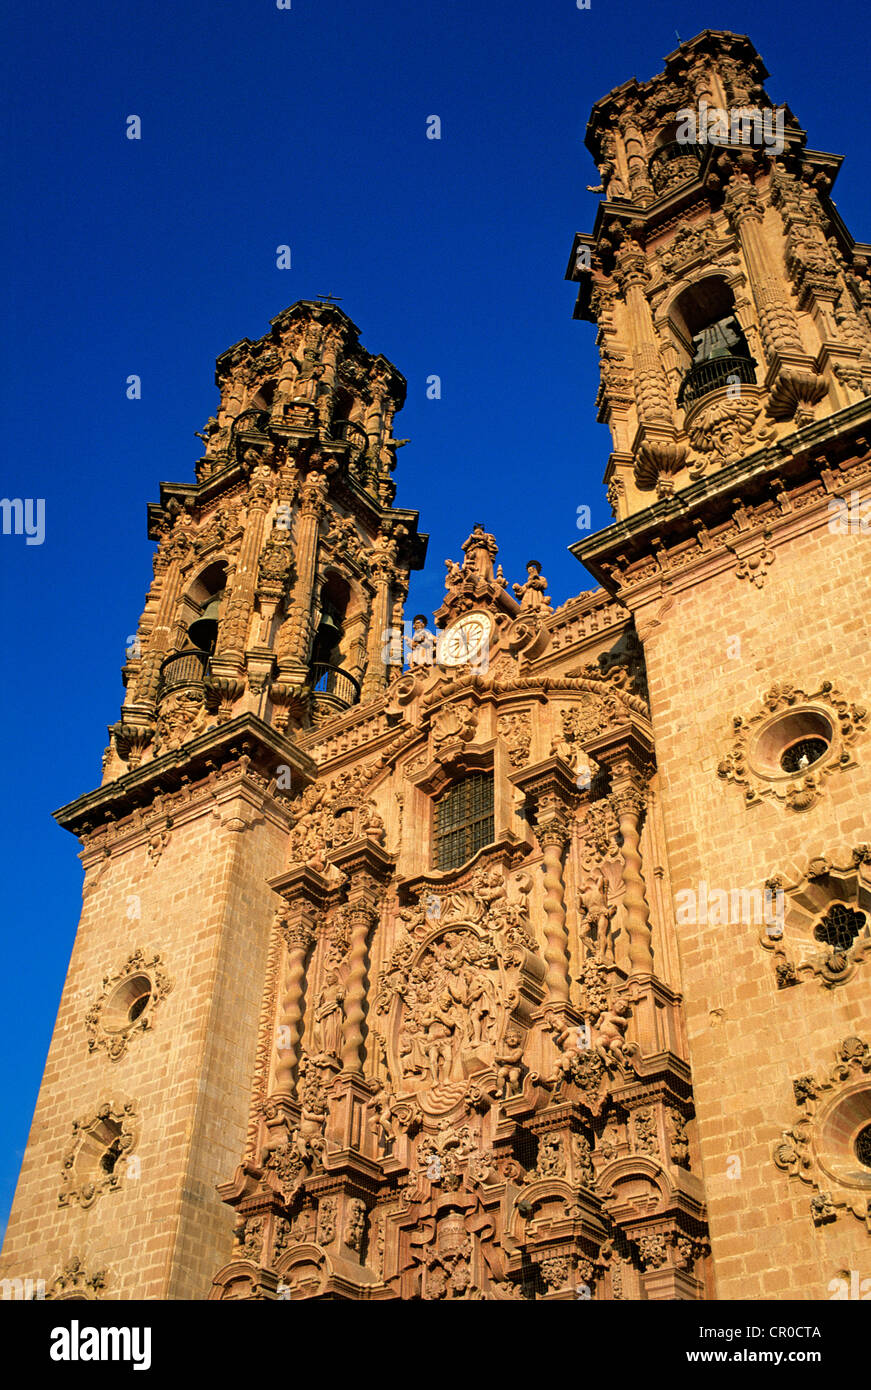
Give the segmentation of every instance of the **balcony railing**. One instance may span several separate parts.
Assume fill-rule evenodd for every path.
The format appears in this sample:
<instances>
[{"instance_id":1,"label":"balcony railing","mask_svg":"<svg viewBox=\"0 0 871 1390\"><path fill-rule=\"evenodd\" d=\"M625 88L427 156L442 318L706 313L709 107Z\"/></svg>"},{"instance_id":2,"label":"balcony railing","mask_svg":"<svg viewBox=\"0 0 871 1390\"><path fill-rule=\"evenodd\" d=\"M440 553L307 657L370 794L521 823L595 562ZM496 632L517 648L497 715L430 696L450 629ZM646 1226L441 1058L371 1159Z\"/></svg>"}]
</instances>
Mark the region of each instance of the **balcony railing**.
<instances>
[{"instance_id":1,"label":"balcony railing","mask_svg":"<svg viewBox=\"0 0 871 1390\"><path fill-rule=\"evenodd\" d=\"M662 146L654 152L648 164L649 175L655 191L658 195L696 176L701 155L699 148L696 144L673 141Z\"/></svg>"},{"instance_id":2,"label":"balcony railing","mask_svg":"<svg viewBox=\"0 0 871 1390\"><path fill-rule=\"evenodd\" d=\"M210 652L200 649L189 649L171 655L162 662L160 670L160 696L180 687L204 684L210 658Z\"/></svg>"},{"instance_id":3,"label":"balcony railing","mask_svg":"<svg viewBox=\"0 0 871 1390\"><path fill-rule=\"evenodd\" d=\"M724 386L740 383L756 385L755 359L741 356L720 356L695 364L684 377L677 395L677 404L687 410L699 399Z\"/></svg>"},{"instance_id":4,"label":"balcony railing","mask_svg":"<svg viewBox=\"0 0 871 1390\"><path fill-rule=\"evenodd\" d=\"M328 697L323 703L335 703L337 707L347 708L359 702L361 690L359 682L345 670L339 667L324 663L314 663L311 668L312 689L315 695Z\"/></svg>"}]
</instances>

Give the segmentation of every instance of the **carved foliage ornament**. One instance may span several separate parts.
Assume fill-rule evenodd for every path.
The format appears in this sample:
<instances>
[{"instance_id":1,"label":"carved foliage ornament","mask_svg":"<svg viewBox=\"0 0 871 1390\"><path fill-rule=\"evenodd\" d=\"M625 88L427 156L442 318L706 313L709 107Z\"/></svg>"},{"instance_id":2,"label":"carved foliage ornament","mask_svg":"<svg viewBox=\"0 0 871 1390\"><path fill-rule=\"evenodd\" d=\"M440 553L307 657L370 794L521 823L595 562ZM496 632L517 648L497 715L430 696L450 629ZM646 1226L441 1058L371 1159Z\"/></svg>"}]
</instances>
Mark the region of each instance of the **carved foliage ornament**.
<instances>
[{"instance_id":1,"label":"carved foliage ornament","mask_svg":"<svg viewBox=\"0 0 871 1390\"><path fill-rule=\"evenodd\" d=\"M365 795L378 769L370 765L342 773L327 784L313 783L293 802L291 812L293 821L288 848L288 863L306 862L323 873L330 851L361 837L370 838L383 845L385 833L383 822L372 799Z\"/></svg>"},{"instance_id":2,"label":"carved foliage ornament","mask_svg":"<svg viewBox=\"0 0 871 1390\"><path fill-rule=\"evenodd\" d=\"M46 1296L48 1300L72 1300L77 1301L98 1299L105 1286L105 1269L100 1268L88 1273L86 1265L79 1257L72 1257L64 1265L54 1280L50 1291Z\"/></svg>"}]
</instances>

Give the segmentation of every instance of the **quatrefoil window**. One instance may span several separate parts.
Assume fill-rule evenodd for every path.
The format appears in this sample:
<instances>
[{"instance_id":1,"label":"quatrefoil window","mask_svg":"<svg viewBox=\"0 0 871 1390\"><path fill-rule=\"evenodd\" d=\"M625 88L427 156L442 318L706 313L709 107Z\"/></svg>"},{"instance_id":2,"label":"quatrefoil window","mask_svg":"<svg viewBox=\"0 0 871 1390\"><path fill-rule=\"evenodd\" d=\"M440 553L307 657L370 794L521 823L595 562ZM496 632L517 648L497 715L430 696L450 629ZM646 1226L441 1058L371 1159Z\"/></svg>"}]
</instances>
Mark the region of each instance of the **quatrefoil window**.
<instances>
[{"instance_id":1,"label":"quatrefoil window","mask_svg":"<svg viewBox=\"0 0 871 1390\"><path fill-rule=\"evenodd\" d=\"M814 929L814 939L842 951L849 951L865 924L865 917L863 913L849 908L840 902L832 905Z\"/></svg>"}]
</instances>

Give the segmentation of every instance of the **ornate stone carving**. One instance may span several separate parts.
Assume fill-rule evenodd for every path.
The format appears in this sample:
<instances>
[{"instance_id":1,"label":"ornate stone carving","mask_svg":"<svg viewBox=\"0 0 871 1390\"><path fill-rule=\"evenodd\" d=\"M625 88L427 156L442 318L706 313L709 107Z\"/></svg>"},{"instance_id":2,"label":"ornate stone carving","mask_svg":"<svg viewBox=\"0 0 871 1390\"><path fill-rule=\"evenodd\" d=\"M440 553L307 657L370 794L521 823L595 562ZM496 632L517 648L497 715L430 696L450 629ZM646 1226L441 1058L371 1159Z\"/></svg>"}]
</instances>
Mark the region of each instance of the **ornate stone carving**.
<instances>
[{"instance_id":1,"label":"ornate stone carving","mask_svg":"<svg viewBox=\"0 0 871 1390\"><path fill-rule=\"evenodd\" d=\"M528 710L500 715L498 721L498 731L506 747L511 768L519 768L528 761L531 738L531 714Z\"/></svg>"},{"instance_id":2,"label":"ornate stone carving","mask_svg":"<svg viewBox=\"0 0 871 1390\"><path fill-rule=\"evenodd\" d=\"M62 1186L58 1196L58 1206L66 1206L76 1203L83 1208L89 1208L103 1192L117 1190L128 1173L128 1161L136 1144L135 1107L132 1101L114 1100L103 1103L94 1113L72 1122L73 1141L63 1161Z\"/></svg>"},{"instance_id":3,"label":"ornate stone carving","mask_svg":"<svg viewBox=\"0 0 871 1390\"><path fill-rule=\"evenodd\" d=\"M149 957L140 949L135 949L118 972L104 976L100 993L88 1011L85 1021L90 1053L102 1047L113 1062L123 1056L132 1037L138 1032L150 1029L153 1025L154 1010L173 988L173 983L164 968L159 953Z\"/></svg>"},{"instance_id":4,"label":"ornate stone carving","mask_svg":"<svg viewBox=\"0 0 871 1390\"><path fill-rule=\"evenodd\" d=\"M65 1263L53 1282L50 1290L46 1295L46 1300L72 1300L79 1301L99 1299L106 1284L106 1270L102 1268L94 1269L89 1274L86 1264L78 1257L74 1256Z\"/></svg>"},{"instance_id":5,"label":"ornate stone carving","mask_svg":"<svg viewBox=\"0 0 871 1390\"><path fill-rule=\"evenodd\" d=\"M839 768L849 767L853 761L851 749L867 725L867 709L845 699L830 681L823 681L817 691L808 693L786 682L775 683L764 695L761 707L748 717L736 715L733 720L735 737L732 748L716 769L720 778L743 787L746 804L752 805L765 797L773 797L794 810L802 810L814 804L822 793L824 780ZM789 748L804 738L827 745L816 761L805 764L812 770L784 771L781 760Z\"/></svg>"},{"instance_id":6,"label":"ornate stone carving","mask_svg":"<svg viewBox=\"0 0 871 1390\"><path fill-rule=\"evenodd\" d=\"M871 1048L858 1037L848 1037L839 1046L835 1064L819 1078L807 1074L793 1081L794 1096L801 1116L792 1127L783 1131L781 1138L772 1148L772 1158L778 1168L812 1188L811 1211L815 1225L835 1218L843 1211L849 1211L871 1229L871 1205L867 1167L863 1168L851 1142L855 1130L871 1123Z\"/></svg>"},{"instance_id":7,"label":"ornate stone carving","mask_svg":"<svg viewBox=\"0 0 871 1390\"><path fill-rule=\"evenodd\" d=\"M688 432L693 451L688 458L691 478L701 477L712 464L721 467L734 462L768 443L774 436L774 427L766 421L760 403L738 400L719 400L704 406L693 417Z\"/></svg>"}]
</instances>

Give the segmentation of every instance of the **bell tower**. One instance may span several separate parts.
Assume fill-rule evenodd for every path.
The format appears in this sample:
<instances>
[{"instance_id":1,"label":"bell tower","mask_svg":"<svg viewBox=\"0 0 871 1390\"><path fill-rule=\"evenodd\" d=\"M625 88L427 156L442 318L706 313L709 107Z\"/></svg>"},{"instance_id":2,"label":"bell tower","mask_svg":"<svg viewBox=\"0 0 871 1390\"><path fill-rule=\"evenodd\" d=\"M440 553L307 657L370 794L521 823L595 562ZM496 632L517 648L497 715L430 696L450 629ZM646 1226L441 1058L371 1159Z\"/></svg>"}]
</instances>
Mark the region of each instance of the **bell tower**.
<instances>
[{"instance_id":1,"label":"bell tower","mask_svg":"<svg viewBox=\"0 0 871 1390\"><path fill-rule=\"evenodd\" d=\"M629 81L595 104L586 141L598 164L605 199L599 207L593 232L576 236L567 277L580 283L576 316L597 323L601 365L599 419L610 426L614 445L605 480L619 521L722 471L750 453L839 414L865 397L871 378L871 284L865 247L855 245L829 196L842 159L808 149L806 135L788 106L772 104L762 84L769 75L748 38L707 31L672 54L661 77L646 84Z\"/></svg>"},{"instance_id":2,"label":"bell tower","mask_svg":"<svg viewBox=\"0 0 871 1390\"><path fill-rule=\"evenodd\" d=\"M867 639L867 596L871 572L871 246L854 241L830 196L842 158L812 149L792 109L769 100L763 63L747 37L707 30L666 58L665 70L648 82L628 81L595 104L586 136L603 192L592 233L575 236L567 277L580 287L575 316L595 322L602 367L597 409L614 443L605 474L615 524L571 547L597 580L631 613L644 651L707 1195L717 1298L826 1299L844 1271L865 1268L871 1205L871 1017L868 1006L871 905L868 805L871 794L871 651Z\"/></svg>"},{"instance_id":3,"label":"bell tower","mask_svg":"<svg viewBox=\"0 0 871 1390\"><path fill-rule=\"evenodd\" d=\"M374 695L388 684L391 651L384 649L384 635L394 622L401 627L409 570L422 565L426 542L416 534L417 514L392 508L397 442L392 433L393 417L405 400L405 379L384 357L371 355L359 344L359 331L334 303L300 302L273 319L271 332L254 344L246 338L219 356L216 373L221 405L200 436L206 444L194 484L162 484L159 503L149 507L149 535L158 542L154 580L124 674L128 696L114 729L106 775L118 775L186 739L189 732L249 711L282 733L307 726Z\"/></svg>"},{"instance_id":4,"label":"bell tower","mask_svg":"<svg viewBox=\"0 0 871 1390\"><path fill-rule=\"evenodd\" d=\"M397 441L391 426L405 395L405 380L389 361L362 348L355 324L332 302L306 300L282 312L259 342L243 339L217 360L220 407L200 435L205 446L192 483L164 483L148 512L149 534L157 543L152 583L123 674L127 694L104 757L102 785L56 813L57 821L80 838L85 873L82 914L4 1247L4 1276L43 1280L52 1297L188 1298L201 1296L231 1244L232 1216L215 1189L246 1140L264 981L271 973L272 877L284 869L292 800L314 780L317 766L300 741L330 719L374 700L386 690L395 656L387 630L401 625L409 571L422 565L427 540L417 532L417 513L392 507Z\"/></svg>"}]
</instances>

